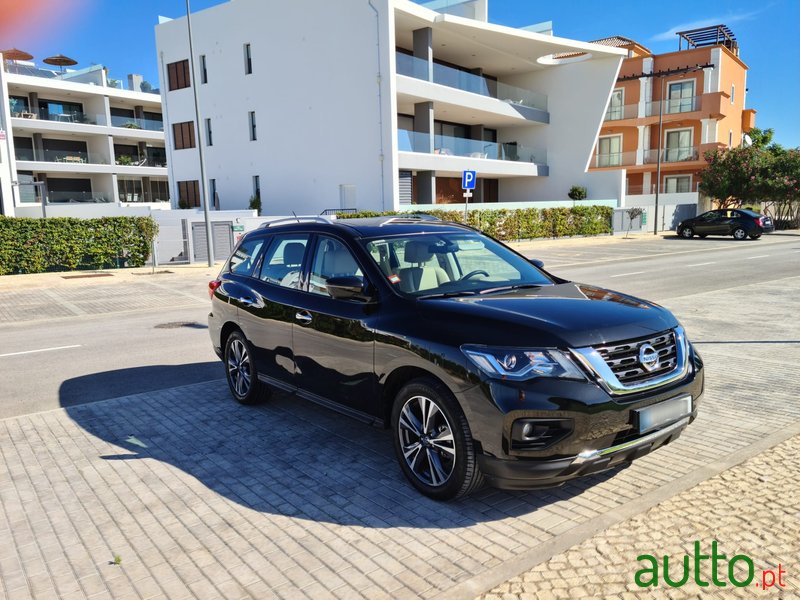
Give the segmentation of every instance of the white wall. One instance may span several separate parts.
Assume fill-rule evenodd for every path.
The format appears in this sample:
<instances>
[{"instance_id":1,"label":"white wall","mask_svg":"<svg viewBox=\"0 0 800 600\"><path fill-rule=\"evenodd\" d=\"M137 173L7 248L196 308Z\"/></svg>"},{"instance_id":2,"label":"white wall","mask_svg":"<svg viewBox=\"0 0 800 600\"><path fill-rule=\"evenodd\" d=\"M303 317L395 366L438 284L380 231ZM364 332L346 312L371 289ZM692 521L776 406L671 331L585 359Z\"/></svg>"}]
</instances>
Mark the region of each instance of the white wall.
<instances>
[{"instance_id":1,"label":"white wall","mask_svg":"<svg viewBox=\"0 0 800 600\"><path fill-rule=\"evenodd\" d=\"M624 188L624 172L587 173L588 166L596 139L601 127L607 103L614 85L623 56L607 58L599 58L559 65L508 79L509 84L529 89L540 90L548 95L549 126L498 130L499 141L514 141L536 148L546 148L549 176L533 180L517 179L499 180L500 199L504 201L551 200L567 199L567 193L574 184L587 187L590 199L620 198Z\"/></svg>"},{"instance_id":2,"label":"white wall","mask_svg":"<svg viewBox=\"0 0 800 600\"><path fill-rule=\"evenodd\" d=\"M205 144L205 118L212 118L213 144L205 154L207 177L215 179L222 209L246 208L253 191L252 176L260 175L263 214L312 213L339 206L339 185L355 185L358 208L377 210L391 207L397 174L392 162L391 144L393 119L390 62L394 55L389 0L373 0L378 19L367 2L320 2L312 0L236 0L193 14L192 20L196 72L200 67L199 55L206 55L208 83L198 85L201 119L196 138ZM156 26L157 49L163 65L189 58L185 17ZM169 92L165 69L162 65L160 82L169 123L194 120L192 88ZM169 139L172 194L177 203L177 180L200 180L197 149L175 151ZM244 74L243 44L251 43L253 74ZM258 141L249 141L248 111L256 111ZM382 79L380 105L378 97L379 48ZM168 138L172 134L165 122Z\"/></svg>"}]
</instances>

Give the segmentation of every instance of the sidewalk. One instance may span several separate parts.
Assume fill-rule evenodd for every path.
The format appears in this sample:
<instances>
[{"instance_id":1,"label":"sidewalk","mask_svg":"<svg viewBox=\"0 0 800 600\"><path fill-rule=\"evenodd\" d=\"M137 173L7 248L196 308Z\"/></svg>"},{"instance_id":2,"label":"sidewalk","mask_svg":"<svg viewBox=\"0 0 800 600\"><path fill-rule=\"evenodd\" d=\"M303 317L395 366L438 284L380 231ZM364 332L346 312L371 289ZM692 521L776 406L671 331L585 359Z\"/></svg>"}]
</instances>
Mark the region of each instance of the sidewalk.
<instances>
[{"instance_id":1,"label":"sidewalk","mask_svg":"<svg viewBox=\"0 0 800 600\"><path fill-rule=\"evenodd\" d=\"M800 435L794 437L668 500L646 512L610 528L480 596L481 600L542 600L555 598L726 597L746 597L765 591L765 597L800 597ZM720 561L718 580L728 585L701 587L690 577L685 586L672 589L663 580L663 556L670 556L670 577L679 581L683 573L681 562L686 554L693 561L695 541L699 541L702 554L709 554L716 539L719 553L727 555L727 561ZM748 586L732 587L726 565L735 554L750 557L754 564L754 578ZM642 588L633 581L636 571L650 567L649 561L636 559L646 554L654 556L659 561L658 586ZM736 562L734 576L742 583L747 577L746 561ZM711 560L704 560L700 571L701 581L711 581ZM784 572L778 581L779 567Z\"/></svg>"}]
</instances>

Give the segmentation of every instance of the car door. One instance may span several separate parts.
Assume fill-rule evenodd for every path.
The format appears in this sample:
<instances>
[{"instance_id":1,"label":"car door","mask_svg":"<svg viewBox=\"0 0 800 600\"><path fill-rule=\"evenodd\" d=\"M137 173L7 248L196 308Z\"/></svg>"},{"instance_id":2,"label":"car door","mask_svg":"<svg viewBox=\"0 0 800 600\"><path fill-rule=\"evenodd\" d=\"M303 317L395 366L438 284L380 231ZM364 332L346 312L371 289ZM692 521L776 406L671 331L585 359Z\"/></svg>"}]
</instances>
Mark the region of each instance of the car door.
<instances>
[{"instance_id":1,"label":"car door","mask_svg":"<svg viewBox=\"0 0 800 600\"><path fill-rule=\"evenodd\" d=\"M342 240L326 235L318 235L308 262L308 277L298 299L293 336L293 345L295 364L295 379L301 394L333 401L356 411L373 415L378 415L378 403L375 393L377 388L374 371L374 331L368 324L377 309L377 304L357 300L333 299L325 288L326 279L337 276L351 276L364 277L363 271L350 248Z\"/></svg>"},{"instance_id":2,"label":"car door","mask_svg":"<svg viewBox=\"0 0 800 600\"><path fill-rule=\"evenodd\" d=\"M708 235L718 233L721 229L721 216L720 211L708 211L696 218L695 225L695 234Z\"/></svg>"},{"instance_id":3,"label":"car door","mask_svg":"<svg viewBox=\"0 0 800 600\"><path fill-rule=\"evenodd\" d=\"M255 361L259 374L267 378L270 383L286 388L295 385L295 370L292 346L292 329L295 322L296 306L300 292L302 263L310 238L309 233L288 233L273 236L267 249L263 252L257 276L251 279L250 294L237 300L239 308L239 324L248 339L254 347Z\"/></svg>"}]
</instances>

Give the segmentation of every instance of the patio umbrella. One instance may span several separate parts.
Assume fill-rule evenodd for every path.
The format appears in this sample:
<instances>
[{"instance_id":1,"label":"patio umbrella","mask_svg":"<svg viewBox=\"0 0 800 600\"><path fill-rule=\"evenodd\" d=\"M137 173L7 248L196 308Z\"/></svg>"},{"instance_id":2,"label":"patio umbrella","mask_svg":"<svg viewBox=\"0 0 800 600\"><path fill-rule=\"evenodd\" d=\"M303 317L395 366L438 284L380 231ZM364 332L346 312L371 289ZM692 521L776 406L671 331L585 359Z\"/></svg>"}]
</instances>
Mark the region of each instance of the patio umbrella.
<instances>
[{"instance_id":1,"label":"patio umbrella","mask_svg":"<svg viewBox=\"0 0 800 600\"><path fill-rule=\"evenodd\" d=\"M32 55L22 50L15 48L0 51L5 59L10 61L25 60L30 60L34 57Z\"/></svg>"},{"instance_id":2,"label":"patio umbrella","mask_svg":"<svg viewBox=\"0 0 800 600\"><path fill-rule=\"evenodd\" d=\"M59 66L62 76L63 74L63 70L65 66L72 66L77 64L77 61L61 54L59 54L54 56L43 59L43 62L49 65L55 66Z\"/></svg>"}]
</instances>

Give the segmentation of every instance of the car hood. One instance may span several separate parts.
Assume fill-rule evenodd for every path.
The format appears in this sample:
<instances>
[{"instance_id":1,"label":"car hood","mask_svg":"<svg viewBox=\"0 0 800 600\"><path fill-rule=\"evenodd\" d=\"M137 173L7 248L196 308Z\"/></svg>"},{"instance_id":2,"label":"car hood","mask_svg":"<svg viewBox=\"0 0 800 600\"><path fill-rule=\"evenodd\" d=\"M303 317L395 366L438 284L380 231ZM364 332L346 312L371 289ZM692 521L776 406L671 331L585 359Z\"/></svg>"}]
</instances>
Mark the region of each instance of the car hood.
<instances>
[{"instance_id":1,"label":"car hood","mask_svg":"<svg viewBox=\"0 0 800 600\"><path fill-rule=\"evenodd\" d=\"M516 346L580 347L648 336L678 326L677 320L669 311L655 304L617 292L579 283L571 282L537 288L523 289L480 296L423 299L418 302L423 317L435 329L457 317L463 343Z\"/></svg>"}]
</instances>

